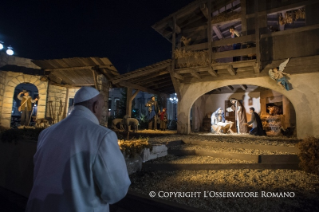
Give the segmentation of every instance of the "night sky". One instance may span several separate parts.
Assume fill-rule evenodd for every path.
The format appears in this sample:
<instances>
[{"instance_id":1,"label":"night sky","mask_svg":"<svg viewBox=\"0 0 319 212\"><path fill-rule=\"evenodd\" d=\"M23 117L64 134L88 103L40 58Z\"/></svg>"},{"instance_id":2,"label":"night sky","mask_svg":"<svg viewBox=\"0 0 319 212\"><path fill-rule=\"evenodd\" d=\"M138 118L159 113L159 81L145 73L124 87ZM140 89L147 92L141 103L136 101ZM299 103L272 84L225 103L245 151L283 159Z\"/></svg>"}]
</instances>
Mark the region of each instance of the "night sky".
<instances>
[{"instance_id":1,"label":"night sky","mask_svg":"<svg viewBox=\"0 0 319 212\"><path fill-rule=\"evenodd\" d=\"M56 59L72 57L88 57L92 56L101 57L108 57L121 74L133 70L170 58L171 54L171 43L150 27L154 24L170 14L180 9L194 0L130 0L70 1L66 0L62 1L43 0L39 1L29 0L22 1L6 0L2 0L0 4L0 41L3 41L5 45L12 45L17 56L34 59Z\"/></svg>"}]
</instances>

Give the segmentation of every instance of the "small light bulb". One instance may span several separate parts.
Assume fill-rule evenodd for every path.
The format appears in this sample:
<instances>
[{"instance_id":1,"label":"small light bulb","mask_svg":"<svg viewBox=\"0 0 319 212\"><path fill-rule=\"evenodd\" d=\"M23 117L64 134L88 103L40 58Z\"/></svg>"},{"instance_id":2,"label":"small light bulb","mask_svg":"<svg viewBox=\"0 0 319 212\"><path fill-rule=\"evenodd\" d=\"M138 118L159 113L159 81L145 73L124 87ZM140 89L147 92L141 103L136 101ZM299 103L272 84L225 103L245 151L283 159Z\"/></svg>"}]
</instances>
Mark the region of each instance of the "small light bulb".
<instances>
[{"instance_id":1,"label":"small light bulb","mask_svg":"<svg viewBox=\"0 0 319 212\"><path fill-rule=\"evenodd\" d=\"M0 49L1 51L4 47L2 43L0 43Z\"/></svg>"},{"instance_id":2,"label":"small light bulb","mask_svg":"<svg viewBox=\"0 0 319 212\"><path fill-rule=\"evenodd\" d=\"M9 46L7 50L6 51L7 54L11 56L12 55L14 54L14 50L13 52L12 47Z\"/></svg>"}]
</instances>

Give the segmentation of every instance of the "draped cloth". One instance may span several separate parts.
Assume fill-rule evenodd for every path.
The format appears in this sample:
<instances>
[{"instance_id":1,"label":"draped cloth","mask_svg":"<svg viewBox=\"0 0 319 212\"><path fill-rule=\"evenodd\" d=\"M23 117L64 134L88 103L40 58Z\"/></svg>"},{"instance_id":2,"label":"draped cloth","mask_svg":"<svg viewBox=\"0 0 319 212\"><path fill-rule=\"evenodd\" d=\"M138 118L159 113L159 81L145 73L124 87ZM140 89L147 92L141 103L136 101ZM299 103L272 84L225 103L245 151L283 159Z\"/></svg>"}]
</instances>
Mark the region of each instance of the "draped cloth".
<instances>
[{"instance_id":1,"label":"draped cloth","mask_svg":"<svg viewBox=\"0 0 319 212\"><path fill-rule=\"evenodd\" d=\"M282 84L287 91L291 90L289 83L286 77L285 76L281 78L276 80L278 83L279 81L281 85Z\"/></svg>"},{"instance_id":2,"label":"draped cloth","mask_svg":"<svg viewBox=\"0 0 319 212\"><path fill-rule=\"evenodd\" d=\"M255 120L257 124L257 126L250 131L250 134L255 135L263 136L267 134L266 133L263 129L263 126L259 115L255 112L254 113Z\"/></svg>"},{"instance_id":3,"label":"draped cloth","mask_svg":"<svg viewBox=\"0 0 319 212\"><path fill-rule=\"evenodd\" d=\"M233 112L234 110L235 114L235 118L237 122L237 125L238 133L247 133L247 126L245 125L246 123L246 112L243 106L240 101L236 100L235 99L235 103L230 107Z\"/></svg>"},{"instance_id":4,"label":"draped cloth","mask_svg":"<svg viewBox=\"0 0 319 212\"><path fill-rule=\"evenodd\" d=\"M212 126L215 125L225 126L226 125L225 122L224 112L220 113L219 114L219 110L222 108L219 107L211 116L211 132L213 132L214 134L215 131Z\"/></svg>"},{"instance_id":5,"label":"draped cloth","mask_svg":"<svg viewBox=\"0 0 319 212\"><path fill-rule=\"evenodd\" d=\"M149 114L148 112L148 119L149 121L153 119L154 117L155 115L156 117L158 110L159 112L159 109L157 101L155 101L151 100L147 102Z\"/></svg>"}]
</instances>

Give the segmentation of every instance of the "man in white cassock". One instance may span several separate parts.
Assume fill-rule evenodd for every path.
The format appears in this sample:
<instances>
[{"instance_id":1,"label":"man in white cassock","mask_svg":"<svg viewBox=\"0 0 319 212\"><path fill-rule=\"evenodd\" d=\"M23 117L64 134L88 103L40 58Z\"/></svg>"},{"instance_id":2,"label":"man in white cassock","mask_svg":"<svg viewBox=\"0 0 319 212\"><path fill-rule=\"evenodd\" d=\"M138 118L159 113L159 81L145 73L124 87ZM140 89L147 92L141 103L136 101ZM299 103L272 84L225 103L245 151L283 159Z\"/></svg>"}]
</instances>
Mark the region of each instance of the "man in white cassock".
<instances>
[{"instance_id":1,"label":"man in white cassock","mask_svg":"<svg viewBox=\"0 0 319 212\"><path fill-rule=\"evenodd\" d=\"M37 150L34 156L34 181L27 205L26 212L69 212L73 211L79 212L83 211L105 212L109 211L109 205L117 202L125 196L131 183L128 174L124 158L119 148L117 136L114 132L98 124L102 114L102 110L104 102L103 97L96 89L89 87L82 87L76 94L74 99L75 107L71 114L66 118L60 122L42 131L38 140Z\"/></svg>"}]
</instances>

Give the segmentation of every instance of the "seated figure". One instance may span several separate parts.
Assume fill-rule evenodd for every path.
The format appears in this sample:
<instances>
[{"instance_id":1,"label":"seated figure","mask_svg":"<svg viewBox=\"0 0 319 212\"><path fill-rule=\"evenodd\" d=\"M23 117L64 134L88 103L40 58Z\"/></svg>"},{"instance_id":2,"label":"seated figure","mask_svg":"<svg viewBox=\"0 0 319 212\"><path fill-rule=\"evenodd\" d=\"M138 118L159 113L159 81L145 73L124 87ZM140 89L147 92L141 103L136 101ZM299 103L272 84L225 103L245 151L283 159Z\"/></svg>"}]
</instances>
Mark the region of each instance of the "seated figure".
<instances>
[{"instance_id":1,"label":"seated figure","mask_svg":"<svg viewBox=\"0 0 319 212\"><path fill-rule=\"evenodd\" d=\"M225 120L224 113L224 111L220 108L219 108L212 114L211 119L211 132L213 133L220 134L221 132L226 133L229 131L232 133L231 128L233 124L233 122Z\"/></svg>"}]
</instances>

